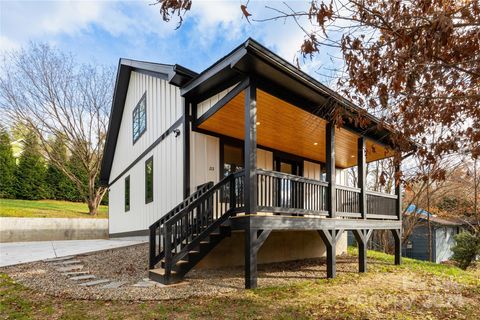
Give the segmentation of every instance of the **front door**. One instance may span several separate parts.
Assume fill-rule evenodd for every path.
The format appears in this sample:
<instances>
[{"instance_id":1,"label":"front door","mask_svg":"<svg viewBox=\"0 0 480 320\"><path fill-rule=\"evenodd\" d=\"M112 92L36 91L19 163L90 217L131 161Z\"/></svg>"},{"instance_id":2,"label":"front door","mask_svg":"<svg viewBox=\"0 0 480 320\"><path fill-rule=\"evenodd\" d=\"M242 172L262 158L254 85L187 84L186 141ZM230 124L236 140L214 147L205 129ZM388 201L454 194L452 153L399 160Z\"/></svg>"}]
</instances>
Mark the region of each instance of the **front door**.
<instances>
[{"instance_id":1,"label":"front door","mask_svg":"<svg viewBox=\"0 0 480 320\"><path fill-rule=\"evenodd\" d=\"M299 182L294 181L287 179L280 179L278 183L277 205L280 207L289 208L303 208L303 185ZM276 171L283 173L299 176L303 176L303 169L302 162L298 160L285 157L281 156L275 156L274 163L274 167Z\"/></svg>"}]
</instances>

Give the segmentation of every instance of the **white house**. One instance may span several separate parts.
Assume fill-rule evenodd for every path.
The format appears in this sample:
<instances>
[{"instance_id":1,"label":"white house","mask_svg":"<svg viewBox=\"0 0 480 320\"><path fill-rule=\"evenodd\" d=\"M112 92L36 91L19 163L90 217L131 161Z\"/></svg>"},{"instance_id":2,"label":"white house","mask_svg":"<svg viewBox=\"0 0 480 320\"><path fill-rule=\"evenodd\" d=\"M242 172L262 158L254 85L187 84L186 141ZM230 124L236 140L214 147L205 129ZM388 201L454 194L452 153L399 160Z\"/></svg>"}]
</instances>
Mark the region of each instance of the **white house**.
<instances>
[{"instance_id":1,"label":"white house","mask_svg":"<svg viewBox=\"0 0 480 320\"><path fill-rule=\"evenodd\" d=\"M120 59L100 180L109 186L109 232L112 237L132 235L150 235L150 258L151 278L166 283L178 281L194 266L213 267L222 265L245 264L246 287L255 287L257 258L262 262L290 260L327 255L328 276L335 277L335 254L346 249L345 230L354 230L360 245L360 271L366 271L365 245L373 229L390 229L397 240L396 262L400 263L400 238L399 187L395 196L367 191L365 184L365 163L394 155L395 146L389 138L390 132L377 126L378 120L367 114L367 127L357 127L355 121L347 120L361 116L358 108L250 38L230 53L199 74L180 66ZM358 186L347 186L344 169L358 166ZM333 120L340 110L345 121L341 128L334 125Z\"/></svg>"}]
</instances>

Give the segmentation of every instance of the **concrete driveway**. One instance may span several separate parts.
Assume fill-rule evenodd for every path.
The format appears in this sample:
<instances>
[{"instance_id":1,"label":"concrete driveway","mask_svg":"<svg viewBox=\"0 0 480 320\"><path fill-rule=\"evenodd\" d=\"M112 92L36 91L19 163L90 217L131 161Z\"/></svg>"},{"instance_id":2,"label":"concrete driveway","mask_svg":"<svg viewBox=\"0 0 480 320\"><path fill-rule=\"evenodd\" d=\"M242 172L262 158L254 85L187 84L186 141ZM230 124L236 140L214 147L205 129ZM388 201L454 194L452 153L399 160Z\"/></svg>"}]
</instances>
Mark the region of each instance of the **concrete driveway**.
<instances>
[{"instance_id":1,"label":"concrete driveway","mask_svg":"<svg viewBox=\"0 0 480 320\"><path fill-rule=\"evenodd\" d=\"M128 246L148 242L147 237L130 237L128 238L102 239L92 240L79 240L57 241L18 242L4 243L0 243L0 267L8 266L47 259L80 254Z\"/></svg>"}]
</instances>

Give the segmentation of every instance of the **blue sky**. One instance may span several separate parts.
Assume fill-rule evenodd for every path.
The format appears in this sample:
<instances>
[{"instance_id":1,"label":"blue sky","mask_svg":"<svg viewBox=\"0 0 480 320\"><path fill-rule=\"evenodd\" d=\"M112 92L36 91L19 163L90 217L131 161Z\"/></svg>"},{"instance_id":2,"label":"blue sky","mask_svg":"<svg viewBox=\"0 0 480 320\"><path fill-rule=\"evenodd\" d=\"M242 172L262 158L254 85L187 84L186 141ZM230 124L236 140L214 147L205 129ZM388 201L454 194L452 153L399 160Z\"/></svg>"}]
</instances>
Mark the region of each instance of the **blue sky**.
<instances>
[{"instance_id":1,"label":"blue sky","mask_svg":"<svg viewBox=\"0 0 480 320\"><path fill-rule=\"evenodd\" d=\"M215 1L193 0L192 10L187 14L184 24L179 30L175 30L176 22L166 23L161 19L157 6L151 6L152 0L145 1L9 1L0 0L0 50L18 49L32 41L47 42L63 50L72 52L78 59L85 62L92 59L103 64L116 65L120 57L165 63L177 63L197 71L203 70L249 37L253 37L287 60L293 62L304 37L302 31L291 21L281 21L265 23L247 23L242 16L240 9L241 1ZM303 70L318 78L322 78L316 73L319 67L331 65L328 53L337 53L325 50L313 60L306 59L302 65ZM282 2L250 1L249 8L255 18L271 16L273 12L265 7L268 5L286 9ZM307 9L307 3L303 1L293 1L288 4L295 8Z\"/></svg>"}]
</instances>

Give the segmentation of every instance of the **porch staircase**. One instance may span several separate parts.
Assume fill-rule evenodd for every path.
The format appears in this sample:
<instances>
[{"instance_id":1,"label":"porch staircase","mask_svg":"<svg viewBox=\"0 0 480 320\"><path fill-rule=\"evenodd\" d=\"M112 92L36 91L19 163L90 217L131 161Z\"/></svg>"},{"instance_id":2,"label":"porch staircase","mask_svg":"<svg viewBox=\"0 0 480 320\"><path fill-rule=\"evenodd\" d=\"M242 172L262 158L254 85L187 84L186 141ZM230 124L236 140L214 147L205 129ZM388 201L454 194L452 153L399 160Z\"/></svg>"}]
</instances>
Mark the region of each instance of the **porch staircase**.
<instances>
[{"instance_id":1,"label":"porch staircase","mask_svg":"<svg viewBox=\"0 0 480 320\"><path fill-rule=\"evenodd\" d=\"M211 182L198 187L196 191L160 219L150 226L149 279L165 284L171 284L181 281L188 272L200 261L219 243L226 237L230 236L231 232L228 222L229 217L243 208L243 174L236 173L228 176L215 185Z\"/></svg>"}]
</instances>

